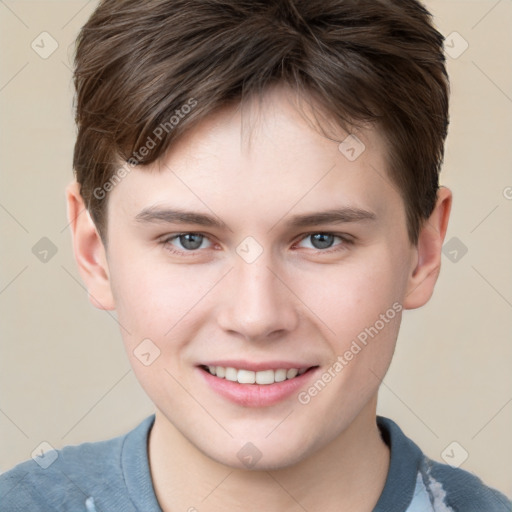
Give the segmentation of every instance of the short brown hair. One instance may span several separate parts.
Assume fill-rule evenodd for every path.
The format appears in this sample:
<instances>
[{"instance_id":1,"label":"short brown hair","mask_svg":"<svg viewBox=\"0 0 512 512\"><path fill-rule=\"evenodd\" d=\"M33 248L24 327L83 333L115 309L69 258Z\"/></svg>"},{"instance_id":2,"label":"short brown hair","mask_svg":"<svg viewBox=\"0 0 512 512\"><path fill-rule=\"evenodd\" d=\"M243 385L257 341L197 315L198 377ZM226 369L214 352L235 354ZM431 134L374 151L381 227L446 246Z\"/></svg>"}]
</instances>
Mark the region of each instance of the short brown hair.
<instances>
[{"instance_id":1,"label":"short brown hair","mask_svg":"<svg viewBox=\"0 0 512 512\"><path fill-rule=\"evenodd\" d=\"M404 201L410 241L417 244L420 226L430 215L435 205L447 131L449 87L443 50L443 36L433 27L430 14L417 0L144 0L102 0L79 34L75 59L76 121L78 128L73 164L83 199L102 237L106 242L106 195L119 177L120 161L147 165L159 159L181 135L207 116L230 104L241 102L254 93L260 95L273 84L284 84L312 99L336 122L343 126L369 122L379 127L388 143L388 175L400 191Z\"/></svg>"}]
</instances>

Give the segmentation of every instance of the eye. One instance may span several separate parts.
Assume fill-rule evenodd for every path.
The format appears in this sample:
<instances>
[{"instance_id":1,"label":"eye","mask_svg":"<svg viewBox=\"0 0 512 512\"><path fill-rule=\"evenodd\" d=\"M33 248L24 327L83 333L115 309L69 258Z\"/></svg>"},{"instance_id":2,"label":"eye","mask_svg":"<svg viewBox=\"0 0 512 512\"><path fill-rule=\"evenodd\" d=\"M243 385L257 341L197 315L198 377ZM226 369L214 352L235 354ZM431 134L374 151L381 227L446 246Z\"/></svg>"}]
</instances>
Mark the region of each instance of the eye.
<instances>
[{"instance_id":1,"label":"eye","mask_svg":"<svg viewBox=\"0 0 512 512\"><path fill-rule=\"evenodd\" d=\"M203 234L190 232L188 233L182 233L169 236L161 241L167 249L174 253L181 254L198 250L206 247L201 247L203 243L208 240ZM177 247L174 243L179 244Z\"/></svg>"},{"instance_id":2,"label":"eye","mask_svg":"<svg viewBox=\"0 0 512 512\"><path fill-rule=\"evenodd\" d=\"M348 236L322 232L317 233L311 233L302 238L300 242L310 240L312 248L322 252L332 252L338 250L342 250L345 246L354 243ZM332 247L336 238L342 242L335 245L335 249L330 250L326 250Z\"/></svg>"}]
</instances>

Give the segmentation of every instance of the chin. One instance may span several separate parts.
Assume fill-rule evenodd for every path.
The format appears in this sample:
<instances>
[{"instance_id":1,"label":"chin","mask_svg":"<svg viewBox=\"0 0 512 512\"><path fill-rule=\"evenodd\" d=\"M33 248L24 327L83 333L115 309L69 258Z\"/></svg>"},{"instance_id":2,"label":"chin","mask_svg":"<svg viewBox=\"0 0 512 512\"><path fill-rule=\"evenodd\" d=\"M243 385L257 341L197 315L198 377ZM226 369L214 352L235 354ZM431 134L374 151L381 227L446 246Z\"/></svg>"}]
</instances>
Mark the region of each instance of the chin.
<instances>
[{"instance_id":1,"label":"chin","mask_svg":"<svg viewBox=\"0 0 512 512\"><path fill-rule=\"evenodd\" d=\"M298 464L315 450L310 438L308 446L303 439L293 439L289 435L283 434L272 440L266 439L262 436L248 436L232 439L228 442L218 443L219 450L212 450L212 445L195 446L209 458L219 463L232 468L253 471L263 471L284 469Z\"/></svg>"}]
</instances>

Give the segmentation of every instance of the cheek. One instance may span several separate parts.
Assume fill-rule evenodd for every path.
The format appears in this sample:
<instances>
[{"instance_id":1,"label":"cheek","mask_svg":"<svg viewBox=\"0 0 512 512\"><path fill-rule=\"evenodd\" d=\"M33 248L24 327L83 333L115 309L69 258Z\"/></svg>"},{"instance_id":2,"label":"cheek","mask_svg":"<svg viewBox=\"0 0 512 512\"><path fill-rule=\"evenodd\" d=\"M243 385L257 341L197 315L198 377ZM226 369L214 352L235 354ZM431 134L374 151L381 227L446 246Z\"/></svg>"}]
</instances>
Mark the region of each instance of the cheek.
<instances>
[{"instance_id":1,"label":"cheek","mask_svg":"<svg viewBox=\"0 0 512 512\"><path fill-rule=\"evenodd\" d=\"M115 301L118 320L122 327L123 337L128 350L132 349L145 338L152 339L162 350L170 348L169 340L173 340L172 347L179 348L177 333L187 330L187 338L190 338L197 322L196 312L200 311L202 299L208 295L221 275L216 268L203 269L193 266L164 264L159 257L137 257L132 253L130 258L118 258L112 266L116 271L110 276Z\"/></svg>"},{"instance_id":2,"label":"cheek","mask_svg":"<svg viewBox=\"0 0 512 512\"><path fill-rule=\"evenodd\" d=\"M332 419L331 433L335 433L346 426L348 420L358 414L363 406L375 395L392 359L400 324L402 307L401 300L404 283L400 266L396 264L391 251L384 250L371 262L362 260L356 265L340 266L336 272L331 268L329 272L325 272L325 279L318 280L312 276L309 283L305 283L312 291L308 305L321 319L315 323L322 329L330 350L330 358L316 381L308 388L301 390L298 400L301 405L306 405L306 413L311 420L320 416ZM301 293L308 297L304 288Z\"/></svg>"},{"instance_id":3,"label":"cheek","mask_svg":"<svg viewBox=\"0 0 512 512\"><path fill-rule=\"evenodd\" d=\"M182 287L180 282L173 282L172 277L168 275L162 267L154 262L154 255L150 255L146 258L141 255L137 255L132 252L129 258L121 257L116 258L112 266L114 271L111 275L111 281L118 317L123 319L128 323L139 328L145 325L140 321L145 320L148 327L153 326L155 320L161 319L163 322L161 311L173 311L173 307L187 290Z\"/></svg>"},{"instance_id":4,"label":"cheek","mask_svg":"<svg viewBox=\"0 0 512 512\"><path fill-rule=\"evenodd\" d=\"M389 311L386 320L394 320L397 307L393 308L394 303L400 304L405 286L402 269L395 262L392 252L383 247L380 251L373 250L363 257L336 266L326 265L309 274L303 272L295 281L299 283L298 294L304 302L319 318L318 325L324 325L327 338L333 340L336 350L343 350L348 343L362 332L380 320L381 316ZM384 330L390 331L389 327L396 331L398 326L393 325L397 322L388 321Z\"/></svg>"},{"instance_id":5,"label":"cheek","mask_svg":"<svg viewBox=\"0 0 512 512\"><path fill-rule=\"evenodd\" d=\"M169 389L181 396L175 378L182 381L181 368L183 349L195 335L194 306L207 291L207 286L181 267L158 264L149 264L150 258L137 259L132 253L131 258L119 258L114 266L115 272L111 277L116 304L117 319L121 327L121 334L128 358L138 381L155 403L160 404L169 400Z\"/></svg>"}]
</instances>

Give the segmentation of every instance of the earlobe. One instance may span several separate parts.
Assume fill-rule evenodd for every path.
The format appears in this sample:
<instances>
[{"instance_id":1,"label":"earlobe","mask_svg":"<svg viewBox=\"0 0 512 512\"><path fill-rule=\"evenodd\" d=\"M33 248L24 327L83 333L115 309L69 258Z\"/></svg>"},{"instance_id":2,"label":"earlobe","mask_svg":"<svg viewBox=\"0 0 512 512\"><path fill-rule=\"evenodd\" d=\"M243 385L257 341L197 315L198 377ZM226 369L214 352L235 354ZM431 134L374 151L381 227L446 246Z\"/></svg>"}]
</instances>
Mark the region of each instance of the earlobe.
<instances>
[{"instance_id":1,"label":"earlobe","mask_svg":"<svg viewBox=\"0 0 512 512\"><path fill-rule=\"evenodd\" d=\"M446 234L452 201L452 193L447 187L439 187L436 205L430 217L424 223L420 231L417 246L417 262L409 278L406 296L403 303L404 309L414 309L425 305L433 294L434 287L440 272L441 262L441 252L444 239Z\"/></svg>"},{"instance_id":2,"label":"earlobe","mask_svg":"<svg viewBox=\"0 0 512 512\"><path fill-rule=\"evenodd\" d=\"M73 250L80 274L87 288L90 302L99 309L108 310L116 309L111 287L105 248L92 219L84 204L83 200L80 194L80 186L75 180L66 188L66 194L68 217L72 234Z\"/></svg>"}]
</instances>

